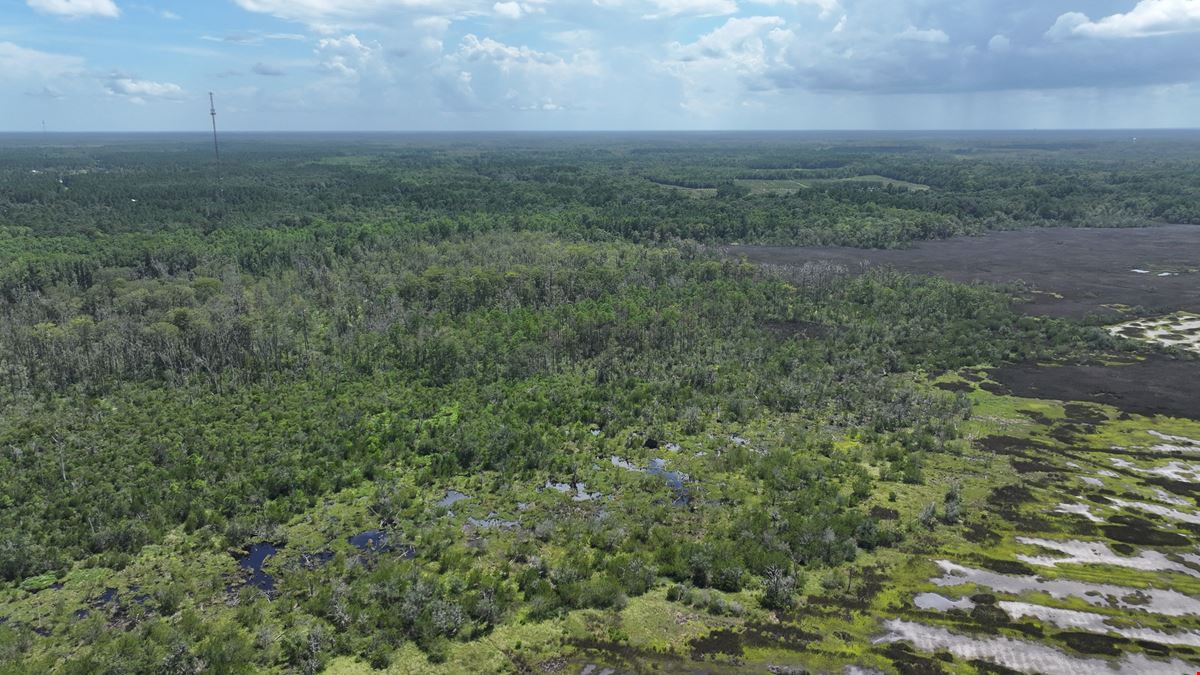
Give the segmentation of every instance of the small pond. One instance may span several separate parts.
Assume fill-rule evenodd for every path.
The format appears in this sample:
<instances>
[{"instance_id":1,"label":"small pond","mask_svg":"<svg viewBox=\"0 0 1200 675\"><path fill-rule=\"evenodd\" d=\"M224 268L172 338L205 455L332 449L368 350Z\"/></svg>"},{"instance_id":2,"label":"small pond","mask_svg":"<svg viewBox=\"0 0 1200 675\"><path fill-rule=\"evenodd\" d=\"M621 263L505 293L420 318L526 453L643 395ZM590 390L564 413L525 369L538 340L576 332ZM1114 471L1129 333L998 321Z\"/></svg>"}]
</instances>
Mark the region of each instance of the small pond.
<instances>
[{"instance_id":1,"label":"small pond","mask_svg":"<svg viewBox=\"0 0 1200 675\"><path fill-rule=\"evenodd\" d=\"M471 499L470 496L455 490L449 490L443 498L437 502L437 506L447 508L452 506L456 503L460 501Z\"/></svg>"},{"instance_id":2,"label":"small pond","mask_svg":"<svg viewBox=\"0 0 1200 675\"><path fill-rule=\"evenodd\" d=\"M249 547L246 554L237 560L239 566L251 570L252 574L247 584L268 593L274 590L274 578L262 570L265 560L277 552L277 548L271 543L263 542Z\"/></svg>"}]
</instances>

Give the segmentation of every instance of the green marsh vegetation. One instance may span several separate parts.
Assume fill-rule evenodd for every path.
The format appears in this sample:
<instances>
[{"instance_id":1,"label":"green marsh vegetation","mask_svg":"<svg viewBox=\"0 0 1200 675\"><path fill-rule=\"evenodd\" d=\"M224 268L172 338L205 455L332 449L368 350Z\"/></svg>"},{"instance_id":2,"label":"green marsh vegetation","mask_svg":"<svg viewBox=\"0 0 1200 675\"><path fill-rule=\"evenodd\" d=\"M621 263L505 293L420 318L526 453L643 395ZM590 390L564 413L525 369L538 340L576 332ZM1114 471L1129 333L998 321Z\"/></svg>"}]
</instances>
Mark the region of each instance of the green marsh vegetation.
<instances>
[{"instance_id":1,"label":"green marsh vegetation","mask_svg":"<svg viewBox=\"0 0 1200 675\"><path fill-rule=\"evenodd\" d=\"M1116 225L1198 221L1194 162L1165 142L1158 152L1109 140L1059 146L998 139L874 144L661 138L301 139L278 137L231 142L222 198L215 194L206 147L192 139L5 148L0 191L0 581L0 664L12 672L130 672L525 669L595 657L672 669L702 660L714 668L782 663L887 665L904 659L869 644L881 613L931 576L912 557L964 545L971 524L1010 512L986 499L1013 471L976 472L979 405L1003 406L952 373L1003 363L1065 359L1118 349L1118 339L1099 329L1014 312L1015 288L967 285L879 270L857 275L827 264L768 270L720 255L712 245L733 242L890 246L984 230L1065 222ZM741 180L805 182L794 191L746 189ZM714 191L689 196L662 184Z\"/></svg>"}]
</instances>

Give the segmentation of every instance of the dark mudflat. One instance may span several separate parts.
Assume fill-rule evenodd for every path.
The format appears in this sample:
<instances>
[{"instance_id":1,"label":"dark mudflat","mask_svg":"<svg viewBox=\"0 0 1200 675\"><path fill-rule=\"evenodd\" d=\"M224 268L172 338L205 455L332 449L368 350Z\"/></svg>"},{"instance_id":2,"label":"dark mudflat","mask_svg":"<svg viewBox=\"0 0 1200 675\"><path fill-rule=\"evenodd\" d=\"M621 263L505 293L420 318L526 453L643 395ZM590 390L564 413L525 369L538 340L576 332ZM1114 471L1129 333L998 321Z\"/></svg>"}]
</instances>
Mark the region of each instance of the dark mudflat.
<instances>
[{"instance_id":1,"label":"dark mudflat","mask_svg":"<svg viewBox=\"0 0 1200 675\"><path fill-rule=\"evenodd\" d=\"M1118 304L1142 308L1144 315L1186 310L1200 313L1200 225L1164 225L1131 229L1043 228L989 233L982 236L923 242L903 250L872 250L841 247L798 247L726 246L723 251L755 262L776 265L799 265L806 262L829 261L855 270L876 266L892 267L903 272L940 275L956 282L1025 283L1038 291L1022 309L1030 314L1079 318L1094 314L1117 314L1104 306ZM1157 276L1163 272L1175 272L1174 276Z\"/></svg>"}]
</instances>

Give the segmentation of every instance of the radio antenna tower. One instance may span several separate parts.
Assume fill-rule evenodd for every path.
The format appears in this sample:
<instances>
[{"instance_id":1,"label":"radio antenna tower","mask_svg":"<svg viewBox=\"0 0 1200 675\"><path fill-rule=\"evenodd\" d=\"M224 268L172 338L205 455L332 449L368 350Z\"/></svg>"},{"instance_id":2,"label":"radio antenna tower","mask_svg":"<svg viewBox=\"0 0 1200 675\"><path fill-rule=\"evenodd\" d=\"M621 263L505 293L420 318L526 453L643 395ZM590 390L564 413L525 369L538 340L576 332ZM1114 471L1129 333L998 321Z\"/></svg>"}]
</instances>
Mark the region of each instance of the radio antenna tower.
<instances>
[{"instance_id":1,"label":"radio antenna tower","mask_svg":"<svg viewBox=\"0 0 1200 675\"><path fill-rule=\"evenodd\" d=\"M219 200L223 200L223 186L222 181L220 156L217 131L216 119L217 115L213 93L209 91L210 101L210 113L212 121L214 151L216 162L216 166Z\"/></svg>"}]
</instances>

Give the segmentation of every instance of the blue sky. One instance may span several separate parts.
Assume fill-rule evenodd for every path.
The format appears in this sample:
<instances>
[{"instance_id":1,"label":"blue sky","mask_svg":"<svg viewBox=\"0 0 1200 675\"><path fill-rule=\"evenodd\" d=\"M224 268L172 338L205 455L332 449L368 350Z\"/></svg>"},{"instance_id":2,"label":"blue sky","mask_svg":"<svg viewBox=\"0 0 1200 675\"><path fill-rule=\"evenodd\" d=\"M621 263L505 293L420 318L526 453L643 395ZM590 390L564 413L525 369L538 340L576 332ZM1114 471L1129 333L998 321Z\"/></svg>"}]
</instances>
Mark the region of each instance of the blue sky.
<instances>
[{"instance_id":1,"label":"blue sky","mask_svg":"<svg viewBox=\"0 0 1200 675\"><path fill-rule=\"evenodd\" d=\"M0 130L61 130L202 130L207 122L207 91L216 92L222 127L231 130L898 129L1200 127L1200 0L291 0L0 0Z\"/></svg>"}]
</instances>

